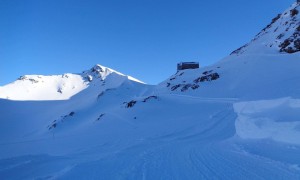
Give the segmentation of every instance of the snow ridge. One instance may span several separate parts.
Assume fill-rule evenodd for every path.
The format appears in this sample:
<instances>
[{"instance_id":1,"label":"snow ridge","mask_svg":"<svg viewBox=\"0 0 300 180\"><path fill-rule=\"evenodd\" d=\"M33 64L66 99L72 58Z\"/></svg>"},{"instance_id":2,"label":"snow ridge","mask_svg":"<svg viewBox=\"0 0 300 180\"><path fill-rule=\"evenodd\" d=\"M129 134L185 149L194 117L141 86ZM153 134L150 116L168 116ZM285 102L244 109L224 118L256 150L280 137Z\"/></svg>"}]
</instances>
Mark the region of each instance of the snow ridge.
<instances>
[{"instance_id":1,"label":"snow ridge","mask_svg":"<svg viewBox=\"0 0 300 180\"><path fill-rule=\"evenodd\" d=\"M61 75L53 75L49 76L37 75L26 75L19 78L14 82L4 86L0 87L0 98L4 99L17 100L64 100L69 99L73 96L92 86L104 86L100 90L102 89L115 88L120 85L127 80L139 83L144 83L130 76L127 76L119 72L101 65L97 64L89 70L83 72L79 74L68 73Z\"/></svg>"},{"instance_id":2,"label":"snow ridge","mask_svg":"<svg viewBox=\"0 0 300 180\"><path fill-rule=\"evenodd\" d=\"M231 55L240 55L246 53L246 54L261 53L273 53L271 54L278 53L295 53L300 51L300 12L299 14L300 8L300 2L296 2L289 8L281 14L279 14L274 18L273 18L271 23L264 28L261 32L259 32L251 42L239 48L231 53Z\"/></svg>"}]
</instances>

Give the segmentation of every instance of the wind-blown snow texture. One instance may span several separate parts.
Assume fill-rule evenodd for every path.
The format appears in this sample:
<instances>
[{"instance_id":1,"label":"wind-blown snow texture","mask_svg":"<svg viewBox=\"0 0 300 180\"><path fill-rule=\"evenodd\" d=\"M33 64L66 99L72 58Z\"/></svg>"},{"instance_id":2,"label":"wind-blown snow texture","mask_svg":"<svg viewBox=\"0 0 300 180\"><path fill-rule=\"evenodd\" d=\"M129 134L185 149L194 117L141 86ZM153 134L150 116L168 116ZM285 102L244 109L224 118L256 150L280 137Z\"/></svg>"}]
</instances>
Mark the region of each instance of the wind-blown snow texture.
<instances>
[{"instance_id":1,"label":"wind-blown snow texture","mask_svg":"<svg viewBox=\"0 0 300 180\"><path fill-rule=\"evenodd\" d=\"M214 65L197 69L180 71L158 85L149 85L105 67L98 65L80 74L67 74L56 76L46 76L36 75L24 76L15 82L0 88L0 173L0 179L300 179L300 53L283 51L278 47L283 41L277 41L277 34L287 27L281 22L294 19L294 25L299 25L298 15L284 14L247 45ZM295 32L295 28L291 28L285 33L288 37ZM294 9L299 9L299 4L295 4L285 12L290 12ZM279 27L276 32L272 29Z\"/></svg>"}]
</instances>

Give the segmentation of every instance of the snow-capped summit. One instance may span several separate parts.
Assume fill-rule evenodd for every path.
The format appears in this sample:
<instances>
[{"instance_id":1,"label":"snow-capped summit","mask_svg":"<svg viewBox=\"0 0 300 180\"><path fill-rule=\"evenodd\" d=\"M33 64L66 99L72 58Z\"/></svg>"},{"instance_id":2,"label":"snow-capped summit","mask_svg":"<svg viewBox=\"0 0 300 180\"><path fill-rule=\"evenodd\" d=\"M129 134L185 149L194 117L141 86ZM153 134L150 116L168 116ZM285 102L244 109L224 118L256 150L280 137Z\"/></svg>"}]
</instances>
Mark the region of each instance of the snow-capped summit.
<instances>
[{"instance_id":1,"label":"snow-capped summit","mask_svg":"<svg viewBox=\"0 0 300 180\"><path fill-rule=\"evenodd\" d=\"M140 83L144 83L143 82L137 79L130 76L125 75L117 71L107 67L103 66L99 64L97 64L94 66L89 70L83 71L82 76L87 78L89 82L90 81L93 81L94 78L98 79L105 80L109 75L114 74L121 76L127 77L130 80L135 81Z\"/></svg>"},{"instance_id":2,"label":"snow-capped summit","mask_svg":"<svg viewBox=\"0 0 300 180\"><path fill-rule=\"evenodd\" d=\"M81 73L66 73L62 75L52 75L48 76L40 75L26 75L19 78L14 82L4 86L0 87L0 98L14 100L63 100L68 99L89 87L94 88L100 91L111 88L115 88L119 86L127 80L133 81L138 83L142 83L142 82L130 76L125 75L112 69L97 64L89 70L84 71Z\"/></svg>"},{"instance_id":3,"label":"snow-capped summit","mask_svg":"<svg viewBox=\"0 0 300 180\"><path fill-rule=\"evenodd\" d=\"M266 54L289 53L295 53L300 51L300 2L298 1L294 3L294 4L281 14L279 14L274 18L272 19L271 23L266 26L262 31L258 33L252 41L245 45L232 52L231 55L252 54Z\"/></svg>"}]
</instances>

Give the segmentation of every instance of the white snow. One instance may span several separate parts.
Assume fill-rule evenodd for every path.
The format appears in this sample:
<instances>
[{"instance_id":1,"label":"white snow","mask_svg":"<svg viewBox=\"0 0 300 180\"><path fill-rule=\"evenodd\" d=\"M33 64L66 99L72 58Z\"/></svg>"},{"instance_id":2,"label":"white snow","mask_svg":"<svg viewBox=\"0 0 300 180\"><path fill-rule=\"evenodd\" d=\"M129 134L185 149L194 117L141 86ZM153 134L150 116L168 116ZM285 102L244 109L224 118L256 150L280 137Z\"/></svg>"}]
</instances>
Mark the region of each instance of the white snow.
<instances>
[{"instance_id":1,"label":"white snow","mask_svg":"<svg viewBox=\"0 0 300 180\"><path fill-rule=\"evenodd\" d=\"M234 109L238 116L235 124L237 135L243 138L256 139L271 139L277 141L288 143L296 144L300 145L300 99L282 98L283 99L265 100L256 101L248 102L241 102L234 104Z\"/></svg>"},{"instance_id":2,"label":"white snow","mask_svg":"<svg viewBox=\"0 0 300 180\"><path fill-rule=\"evenodd\" d=\"M2 87L0 87L0 98L15 100L61 100L68 99L79 92L87 88L88 84L83 80L82 76L73 74L66 74L62 75L45 76L39 75L29 75L23 76L23 80L18 80L12 83Z\"/></svg>"},{"instance_id":3,"label":"white snow","mask_svg":"<svg viewBox=\"0 0 300 180\"><path fill-rule=\"evenodd\" d=\"M297 28L300 27L299 21L300 19L300 13L296 14L293 17L291 14L291 10L296 9L300 12L300 3L294 3L294 4L277 17L275 19L274 17L274 22L270 24L264 29L259 33L256 35L254 39L236 52L234 55L238 56L242 54L255 55L277 54L280 49L279 45L284 42L284 40L291 38L297 37L300 35L293 35L296 31ZM287 47L292 47L292 43ZM299 32L295 34L299 34L300 32Z\"/></svg>"},{"instance_id":4,"label":"white snow","mask_svg":"<svg viewBox=\"0 0 300 180\"><path fill-rule=\"evenodd\" d=\"M94 86L95 84L100 85L100 80L104 82L102 82L104 89L114 88L117 87L121 84L128 79L135 82L144 83L130 76L126 76L112 69L99 65L95 65L91 70L85 71L81 74L73 74L69 73L61 75L44 76L42 75L30 75L22 76L16 81L10 84L0 87L0 98L14 100L65 100L69 99L73 96L86 89L92 84Z\"/></svg>"}]
</instances>

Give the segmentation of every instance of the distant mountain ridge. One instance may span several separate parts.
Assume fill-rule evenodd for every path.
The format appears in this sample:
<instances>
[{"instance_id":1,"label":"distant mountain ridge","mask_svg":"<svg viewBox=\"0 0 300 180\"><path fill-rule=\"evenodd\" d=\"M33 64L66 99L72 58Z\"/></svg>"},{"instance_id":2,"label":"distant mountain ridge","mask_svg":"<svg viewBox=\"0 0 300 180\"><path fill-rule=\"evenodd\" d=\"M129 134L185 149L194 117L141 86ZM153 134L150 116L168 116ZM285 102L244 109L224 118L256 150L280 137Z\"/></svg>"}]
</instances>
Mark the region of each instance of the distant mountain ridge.
<instances>
[{"instance_id":1,"label":"distant mountain ridge","mask_svg":"<svg viewBox=\"0 0 300 180\"><path fill-rule=\"evenodd\" d=\"M127 80L134 81L140 83L144 83L130 76L125 75L112 69L97 64L89 70L84 71L78 74L68 73L61 75L44 76L42 75L28 75L22 76L16 81L10 84L0 87L0 98L6 99L17 100L59 100L68 99L87 88L90 86L96 86L100 89L114 88L118 86Z\"/></svg>"}]
</instances>

